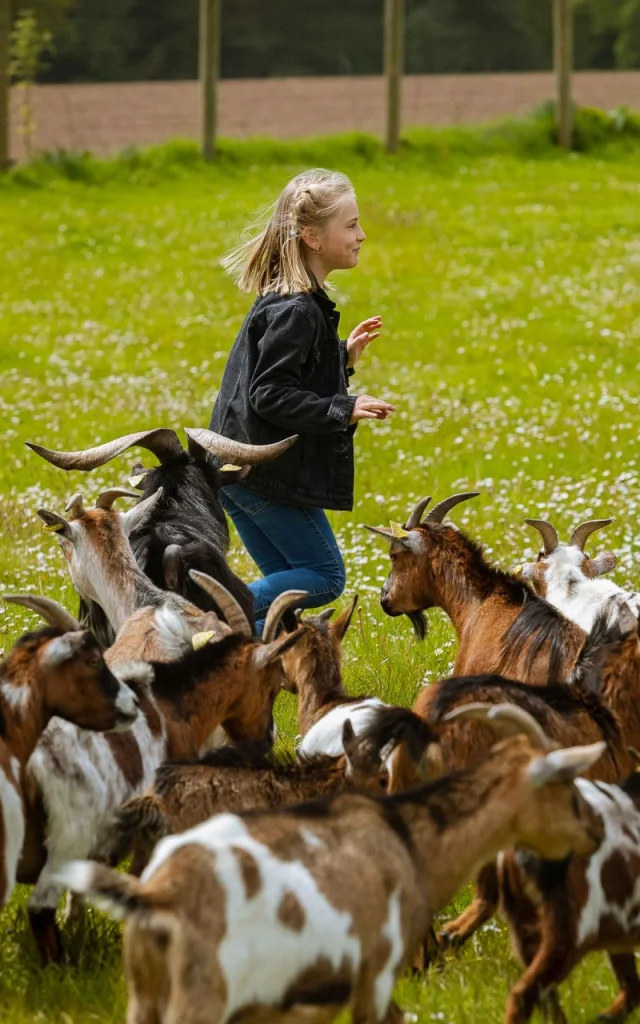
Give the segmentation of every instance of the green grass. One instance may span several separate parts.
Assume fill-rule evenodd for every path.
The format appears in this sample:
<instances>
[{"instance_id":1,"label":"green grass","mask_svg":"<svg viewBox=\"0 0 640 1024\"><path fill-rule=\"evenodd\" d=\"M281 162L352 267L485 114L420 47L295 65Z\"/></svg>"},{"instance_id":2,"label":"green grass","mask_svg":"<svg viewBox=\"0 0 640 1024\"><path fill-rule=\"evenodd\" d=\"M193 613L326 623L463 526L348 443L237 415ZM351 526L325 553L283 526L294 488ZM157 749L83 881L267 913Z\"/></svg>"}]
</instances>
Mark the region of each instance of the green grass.
<instances>
[{"instance_id":1,"label":"green grass","mask_svg":"<svg viewBox=\"0 0 640 1024\"><path fill-rule=\"evenodd\" d=\"M219 168L204 168L187 144L106 164L61 157L20 172L0 187L0 403L6 443L0 469L0 586L6 590L35 589L75 604L57 544L39 529L35 507L58 509L80 488L90 502L102 486L125 482L136 452L89 476L58 472L27 452L25 439L75 449L141 427L206 424L230 345L248 306L216 264L254 214L300 167L320 163L338 166L353 176L368 237L359 270L335 277L335 291L346 329L375 312L384 316L384 332L359 365L354 388L390 399L399 409L391 421L358 429L356 509L331 517L348 562L348 591L361 594L361 609L345 644L348 686L411 704L420 685L447 672L456 649L450 625L440 611L430 613L431 630L424 645L414 643L408 621L384 619L376 597L388 565L385 545L360 528L402 519L412 502L428 492L439 498L455 490L479 489L482 497L454 512L455 521L484 543L491 557L507 568L537 548L536 538L521 524L524 516L551 517L565 535L581 518L614 515L606 543L620 555L616 580L638 586L637 555L640 293L640 171L636 154L610 148L598 155L563 156L545 144L508 146L503 131L499 145L478 132L416 133L398 159L384 158L366 138L229 147ZM123 1022L125 1001L117 927L93 913L86 931L71 933L74 968L39 970L26 928L21 890L2 917L0 951L0 1019L4 1022ZM495 922L426 982L402 981L400 1001L423 1021L481 1024L500 1020L509 986L517 976L503 926ZM611 999L615 987L603 957L592 957L561 990L570 1021L588 1021ZM10 644L31 619L13 608L2 616L4 643ZM278 717L288 736L293 736L293 699L283 698ZM254 570L235 545L234 561L250 579Z\"/></svg>"}]
</instances>

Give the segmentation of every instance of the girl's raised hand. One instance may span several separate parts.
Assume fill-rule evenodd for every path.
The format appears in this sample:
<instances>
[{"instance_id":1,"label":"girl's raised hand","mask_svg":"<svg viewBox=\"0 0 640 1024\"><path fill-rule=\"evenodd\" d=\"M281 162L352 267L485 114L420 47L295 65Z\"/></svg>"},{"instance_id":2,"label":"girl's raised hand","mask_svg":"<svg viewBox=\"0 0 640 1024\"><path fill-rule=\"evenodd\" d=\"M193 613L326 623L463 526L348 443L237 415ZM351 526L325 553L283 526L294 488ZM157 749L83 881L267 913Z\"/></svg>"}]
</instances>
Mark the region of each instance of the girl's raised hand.
<instances>
[{"instance_id":1,"label":"girl's raised hand","mask_svg":"<svg viewBox=\"0 0 640 1024\"><path fill-rule=\"evenodd\" d=\"M360 420L370 418L370 419L383 420L387 418L390 413L396 411L396 407L385 401L368 395L362 395L357 398L350 421L350 426L356 423Z\"/></svg>"},{"instance_id":2,"label":"girl's raised hand","mask_svg":"<svg viewBox=\"0 0 640 1024\"><path fill-rule=\"evenodd\" d=\"M353 367L356 363L369 343L373 340L378 337L382 328L382 320L380 316L374 316L360 323L351 333L346 341L348 356L348 366Z\"/></svg>"}]
</instances>

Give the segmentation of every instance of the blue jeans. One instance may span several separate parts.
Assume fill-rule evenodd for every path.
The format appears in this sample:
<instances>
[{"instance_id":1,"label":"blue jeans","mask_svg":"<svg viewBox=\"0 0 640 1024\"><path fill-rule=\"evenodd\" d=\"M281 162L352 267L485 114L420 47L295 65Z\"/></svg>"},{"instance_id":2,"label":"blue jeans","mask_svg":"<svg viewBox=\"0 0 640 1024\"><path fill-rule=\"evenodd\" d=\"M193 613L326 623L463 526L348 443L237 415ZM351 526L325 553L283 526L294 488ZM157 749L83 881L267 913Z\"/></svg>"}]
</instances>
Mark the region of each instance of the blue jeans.
<instances>
[{"instance_id":1,"label":"blue jeans","mask_svg":"<svg viewBox=\"0 0 640 1024\"><path fill-rule=\"evenodd\" d=\"M219 492L223 507L232 520L248 552L265 577L248 584L254 598L254 606L258 633L261 633L264 617L272 601L284 591L294 589L308 591L309 597L300 603L300 607L315 608L327 604L341 595L345 587L346 577L344 562L325 512L320 509L294 506L279 503L239 485L229 485Z\"/></svg>"}]
</instances>

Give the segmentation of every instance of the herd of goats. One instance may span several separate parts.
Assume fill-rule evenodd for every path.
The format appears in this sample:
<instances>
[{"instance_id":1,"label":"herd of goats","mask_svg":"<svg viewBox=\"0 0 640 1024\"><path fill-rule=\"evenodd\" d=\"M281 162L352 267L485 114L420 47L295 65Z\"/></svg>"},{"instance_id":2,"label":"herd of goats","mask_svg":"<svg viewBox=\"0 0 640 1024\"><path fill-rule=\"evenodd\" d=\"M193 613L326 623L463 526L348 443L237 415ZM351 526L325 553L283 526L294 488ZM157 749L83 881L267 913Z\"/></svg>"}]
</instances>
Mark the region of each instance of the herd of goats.
<instances>
[{"instance_id":1,"label":"herd of goats","mask_svg":"<svg viewBox=\"0 0 640 1024\"><path fill-rule=\"evenodd\" d=\"M523 971L507 998L507 1024L528 1021L537 1006L556 1024L566 1020L556 987L589 951L607 951L620 991L602 1017L619 1021L640 1004L634 949L640 942L640 692L639 597L602 577L616 564L615 554L586 555L589 536L611 520L583 522L565 544L549 522L527 519L544 540L538 559L509 574L488 563L480 547L446 519L453 507L476 494L457 494L431 507L422 499L402 526L368 527L390 543L391 570L380 597L386 614L408 615L419 638L426 635L426 609L444 608L458 636L453 676L422 688L413 709L390 706L374 695L348 696L342 681L342 646L357 598L341 613L299 614L305 593L288 591L274 602L257 637L249 590L227 565L228 526L217 496L222 485L245 478L254 464L279 456L296 438L265 447L241 445L203 429L187 431L187 449L172 429L133 433L81 453L29 447L62 470L95 470L136 445L154 454L157 465L131 469L129 487L106 490L89 509L76 493L62 514L39 508L38 516L59 541L82 606L77 618L43 595L4 595L45 618L47 625L19 638L0 669L0 904L8 901L16 881L33 886L27 914L43 962L66 959L57 906L67 890L66 916L83 913L84 898L123 919L129 1024L324 1023L349 1006L356 1024L395 1024L403 1018L392 991L403 970L423 971L445 948L462 944L502 906ZM297 694L300 744L295 757L274 756L273 702L282 688ZM472 905L435 935L433 919L471 877L477 886ZM124 495L137 499L126 512L113 506ZM130 873L114 870L128 856Z\"/></svg>"}]
</instances>

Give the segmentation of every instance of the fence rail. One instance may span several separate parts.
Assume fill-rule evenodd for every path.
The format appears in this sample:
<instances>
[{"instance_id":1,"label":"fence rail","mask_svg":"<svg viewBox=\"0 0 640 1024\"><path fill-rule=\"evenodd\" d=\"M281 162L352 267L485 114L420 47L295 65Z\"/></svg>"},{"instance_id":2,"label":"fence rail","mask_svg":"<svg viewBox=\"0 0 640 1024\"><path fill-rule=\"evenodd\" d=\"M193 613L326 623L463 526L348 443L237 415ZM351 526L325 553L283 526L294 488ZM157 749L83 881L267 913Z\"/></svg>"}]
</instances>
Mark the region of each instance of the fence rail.
<instances>
[{"instance_id":1,"label":"fence rail","mask_svg":"<svg viewBox=\"0 0 640 1024\"><path fill-rule=\"evenodd\" d=\"M201 137L199 82L188 82L39 86L34 90L37 127L34 149L89 150L99 155L110 155L127 146L143 147L179 137L197 140ZM279 139L354 130L383 134L385 112L385 79L381 76L243 80L222 80L219 89L219 135L238 138L260 135ZM406 76L403 86L403 125L472 123L523 113L555 95L554 73L543 73ZM640 71L584 72L574 74L574 97L579 104L610 109L621 104L640 111ZM11 153L16 160L24 155L17 132L17 96L13 96Z\"/></svg>"}]
</instances>

